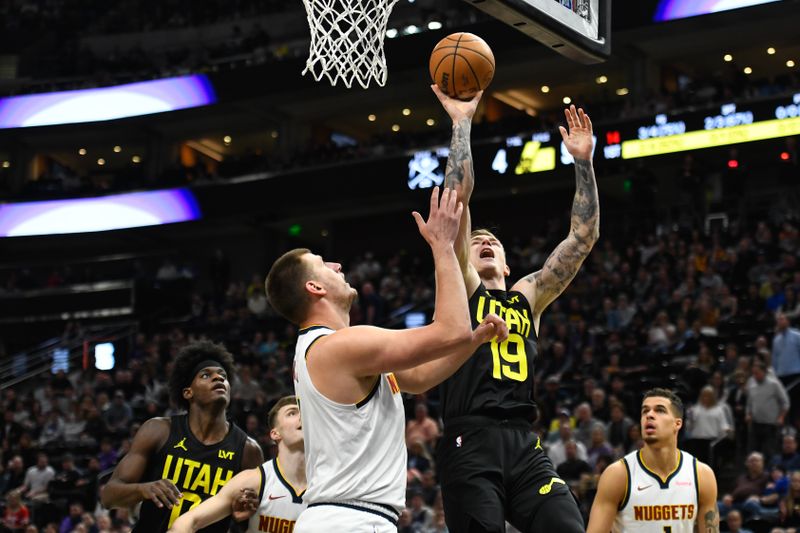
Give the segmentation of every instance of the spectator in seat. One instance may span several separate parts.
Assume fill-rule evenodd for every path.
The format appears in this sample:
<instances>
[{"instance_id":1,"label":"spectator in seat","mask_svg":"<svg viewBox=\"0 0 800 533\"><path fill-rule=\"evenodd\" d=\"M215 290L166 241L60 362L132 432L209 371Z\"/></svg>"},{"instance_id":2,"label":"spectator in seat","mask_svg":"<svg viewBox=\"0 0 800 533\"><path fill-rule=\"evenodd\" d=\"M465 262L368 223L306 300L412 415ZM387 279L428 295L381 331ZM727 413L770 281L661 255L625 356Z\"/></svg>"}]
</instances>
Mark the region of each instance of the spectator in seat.
<instances>
[{"instance_id":1,"label":"spectator in seat","mask_svg":"<svg viewBox=\"0 0 800 533\"><path fill-rule=\"evenodd\" d=\"M48 484L55 478L55 471L49 464L49 459L47 453L41 452L37 454L37 464L29 468L26 472L24 482L20 493L26 498L34 501L45 502L49 501Z\"/></svg>"},{"instance_id":2,"label":"spectator in seat","mask_svg":"<svg viewBox=\"0 0 800 533\"><path fill-rule=\"evenodd\" d=\"M780 524L781 528L776 528L773 533L793 532L800 527L800 472L796 471L791 474L789 486L786 496L781 499L780 504Z\"/></svg>"},{"instance_id":3,"label":"spectator in seat","mask_svg":"<svg viewBox=\"0 0 800 533\"><path fill-rule=\"evenodd\" d=\"M83 518L84 510L83 505L79 502L72 502L69 506L69 514L65 517L64 517L59 526L58 533L72 533L77 526L83 522Z\"/></svg>"},{"instance_id":4,"label":"spectator in seat","mask_svg":"<svg viewBox=\"0 0 800 533\"><path fill-rule=\"evenodd\" d=\"M547 446L547 453L553 464L556 468L565 461L567 460L567 456L566 447L568 442L575 442L576 446L576 457L581 460L586 461L588 457L586 448L581 442L573 440L573 431L569 423L562 423L558 431L559 439L555 442ZM563 411L568 415L568 411Z\"/></svg>"},{"instance_id":5,"label":"spectator in seat","mask_svg":"<svg viewBox=\"0 0 800 533\"><path fill-rule=\"evenodd\" d=\"M750 508L753 509L760 503L760 499L770 481L770 476L764 469L764 456L759 452L752 452L748 456L745 462L747 472L739 476L731 493L724 495L722 499L718 504L720 512L720 516L726 516L731 509L735 509L747 512L744 505L750 501Z\"/></svg>"},{"instance_id":6,"label":"spectator in seat","mask_svg":"<svg viewBox=\"0 0 800 533\"><path fill-rule=\"evenodd\" d=\"M22 502L19 492L12 490L6 496L6 504L5 511L3 515L2 524L4 529L12 533L20 533L24 532L30 521L30 513L28 509Z\"/></svg>"},{"instance_id":7,"label":"spectator in seat","mask_svg":"<svg viewBox=\"0 0 800 533\"><path fill-rule=\"evenodd\" d=\"M730 533L753 533L751 530L742 528L742 522L743 522L741 513L737 510L733 510L729 511L726 517L727 526Z\"/></svg>"},{"instance_id":8,"label":"spectator in seat","mask_svg":"<svg viewBox=\"0 0 800 533\"><path fill-rule=\"evenodd\" d=\"M16 489L24 483L26 472L25 473L23 458L19 455L14 455L8 462L5 470L0 476L0 495L4 494L9 491Z\"/></svg>"},{"instance_id":9,"label":"spectator in seat","mask_svg":"<svg viewBox=\"0 0 800 533\"><path fill-rule=\"evenodd\" d=\"M597 424L592 428L591 435L591 446L587 448L588 462L592 467L595 467L600 457L607 456L614 457L614 450L608 442L606 438L605 426L602 424Z\"/></svg>"},{"instance_id":10,"label":"spectator in seat","mask_svg":"<svg viewBox=\"0 0 800 533\"><path fill-rule=\"evenodd\" d=\"M592 474L592 467L586 462L578 457L578 445L574 440L566 441L565 447L566 459L558 465L557 472L559 476L572 486L578 482L584 474Z\"/></svg>"},{"instance_id":11,"label":"spectator in seat","mask_svg":"<svg viewBox=\"0 0 800 533\"><path fill-rule=\"evenodd\" d=\"M439 436L439 428L437 423L428 414L428 410L427 405L423 402L418 402L415 407L415 418L407 422L406 429L406 443L408 447L417 440L421 440L430 447Z\"/></svg>"},{"instance_id":12,"label":"spectator in seat","mask_svg":"<svg viewBox=\"0 0 800 533\"><path fill-rule=\"evenodd\" d=\"M687 424L692 439L714 440L731 435L733 429L728 421L728 418L723 405L718 403L714 387L710 385L706 385L701 390L697 403L689 410Z\"/></svg>"},{"instance_id":13,"label":"spectator in seat","mask_svg":"<svg viewBox=\"0 0 800 533\"><path fill-rule=\"evenodd\" d=\"M110 405L103 414L105 422L109 431L113 434L121 437L127 435L129 430L129 426L132 421L133 415L131 407L126 400L123 390L115 391L113 400Z\"/></svg>"},{"instance_id":14,"label":"spectator in seat","mask_svg":"<svg viewBox=\"0 0 800 533\"><path fill-rule=\"evenodd\" d=\"M770 462L770 467L779 467L785 472L792 472L800 470L800 454L797 450L797 441L795 435L787 434L783 436L782 443L782 449L781 453L775 455Z\"/></svg>"}]
</instances>

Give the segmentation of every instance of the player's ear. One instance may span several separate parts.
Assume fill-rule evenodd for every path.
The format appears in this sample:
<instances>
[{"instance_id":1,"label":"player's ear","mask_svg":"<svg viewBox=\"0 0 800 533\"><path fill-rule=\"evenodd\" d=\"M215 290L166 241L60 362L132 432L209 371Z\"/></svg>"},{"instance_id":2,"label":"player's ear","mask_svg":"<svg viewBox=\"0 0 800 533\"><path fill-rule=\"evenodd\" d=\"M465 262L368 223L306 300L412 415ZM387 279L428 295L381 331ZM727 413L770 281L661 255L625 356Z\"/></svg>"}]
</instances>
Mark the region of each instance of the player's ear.
<instances>
[{"instance_id":1,"label":"player's ear","mask_svg":"<svg viewBox=\"0 0 800 533\"><path fill-rule=\"evenodd\" d=\"M305 283L305 290L309 293L313 295L320 296L320 297L325 296L327 292L320 282L310 280Z\"/></svg>"},{"instance_id":2,"label":"player's ear","mask_svg":"<svg viewBox=\"0 0 800 533\"><path fill-rule=\"evenodd\" d=\"M183 389L183 393L182 394L184 399L188 401L188 400L192 399L193 395L193 390L189 387Z\"/></svg>"},{"instance_id":3,"label":"player's ear","mask_svg":"<svg viewBox=\"0 0 800 533\"><path fill-rule=\"evenodd\" d=\"M676 418L676 426L679 431L682 428L683 424L683 419L681 418Z\"/></svg>"},{"instance_id":4,"label":"player's ear","mask_svg":"<svg viewBox=\"0 0 800 533\"><path fill-rule=\"evenodd\" d=\"M269 433L270 438L276 443L283 439L282 438L282 437L276 428L272 428Z\"/></svg>"},{"instance_id":5,"label":"player's ear","mask_svg":"<svg viewBox=\"0 0 800 533\"><path fill-rule=\"evenodd\" d=\"M504 268L504 277L508 277L510 275L511 271L510 272L510 267L506 264Z\"/></svg>"}]
</instances>

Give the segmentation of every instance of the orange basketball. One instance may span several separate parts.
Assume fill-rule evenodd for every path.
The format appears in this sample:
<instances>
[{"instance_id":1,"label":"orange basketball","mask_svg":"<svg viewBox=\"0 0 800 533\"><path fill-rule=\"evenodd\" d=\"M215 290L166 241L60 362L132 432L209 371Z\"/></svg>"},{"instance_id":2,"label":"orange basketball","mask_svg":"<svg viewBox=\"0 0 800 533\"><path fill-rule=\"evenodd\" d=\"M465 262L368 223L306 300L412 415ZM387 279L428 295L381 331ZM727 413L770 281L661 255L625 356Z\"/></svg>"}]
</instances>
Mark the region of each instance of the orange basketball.
<instances>
[{"instance_id":1,"label":"orange basketball","mask_svg":"<svg viewBox=\"0 0 800 533\"><path fill-rule=\"evenodd\" d=\"M480 90L486 89L493 77L495 68L495 60L491 49L483 39L471 33L459 32L447 36L436 45L431 55L429 65L431 77L441 90L450 96L463 100L469 100Z\"/></svg>"}]
</instances>

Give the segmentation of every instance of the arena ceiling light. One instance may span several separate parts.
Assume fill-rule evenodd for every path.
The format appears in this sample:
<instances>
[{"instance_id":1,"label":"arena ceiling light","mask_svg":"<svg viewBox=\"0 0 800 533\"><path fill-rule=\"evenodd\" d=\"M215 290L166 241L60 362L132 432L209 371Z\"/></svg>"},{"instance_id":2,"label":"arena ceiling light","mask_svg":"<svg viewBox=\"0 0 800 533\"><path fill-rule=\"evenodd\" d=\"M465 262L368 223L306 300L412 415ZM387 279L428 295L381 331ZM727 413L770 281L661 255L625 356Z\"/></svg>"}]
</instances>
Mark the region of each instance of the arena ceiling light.
<instances>
[{"instance_id":1,"label":"arena ceiling light","mask_svg":"<svg viewBox=\"0 0 800 533\"><path fill-rule=\"evenodd\" d=\"M0 129L31 127L105 121L179 110L212 104L217 101L214 89L209 79L203 75L191 75L101 88L67 91L11 97L0 99Z\"/></svg>"},{"instance_id":2,"label":"arena ceiling light","mask_svg":"<svg viewBox=\"0 0 800 533\"><path fill-rule=\"evenodd\" d=\"M0 237L10 237L93 232L132 228L201 219L201 213L194 195L187 189L178 189L121 194L92 198L17 203L0 205Z\"/></svg>"}]
</instances>

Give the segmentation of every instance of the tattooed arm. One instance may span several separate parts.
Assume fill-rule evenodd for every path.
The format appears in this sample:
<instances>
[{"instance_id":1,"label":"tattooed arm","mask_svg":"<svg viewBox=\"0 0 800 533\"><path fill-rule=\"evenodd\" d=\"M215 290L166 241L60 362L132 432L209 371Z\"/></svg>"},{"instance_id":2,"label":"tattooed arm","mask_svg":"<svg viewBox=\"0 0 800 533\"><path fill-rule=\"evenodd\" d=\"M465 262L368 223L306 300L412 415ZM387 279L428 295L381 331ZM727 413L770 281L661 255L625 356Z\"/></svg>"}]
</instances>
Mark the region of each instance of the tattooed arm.
<instances>
[{"instance_id":1,"label":"tattooed arm","mask_svg":"<svg viewBox=\"0 0 800 533\"><path fill-rule=\"evenodd\" d=\"M720 520L717 503L717 485L714 473L708 465L697 461L698 500L698 512L696 517L695 530L699 533L719 533L720 529L719 524Z\"/></svg>"},{"instance_id":2,"label":"tattooed arm","mask_svg":"<svg viewBox=\"0 0 800 533\"><path fill-rule=\"evenodd\" d=\"M472 120L483 91L478 92L472 100L466 102L451 98L442 92L437 85L431 85L432 89L452 120L452 133L450 149L446 169L444 187L457 191L459 201L464 205L459 231L454 247L465 282L468 296L472 294L481 282L476 270L470 263L469 259L470 245L471 223L469 204L474 184L474 171L470 143L470 137Z\"/></svg>"},{"instance_id":3,"label":"tattooed arm","mask_svg":"<svg viewBox=\"0 0 800 533\"><path fill-rule=\"evenodd\" d=\"M563 127L559 128L566 147L575 159L576 181L576 192L573 201L570 232L566 238L558 245L545 262L541 270L526 276L516 283L512 289L523 293L531 305L535 316L539 317L546 307L560 295L572 280L599 237L599 203L594 171L591 159L593 144L591 119L584 112L573 105L565 111L569 132Z\"/></svg>"}]
</instances>

